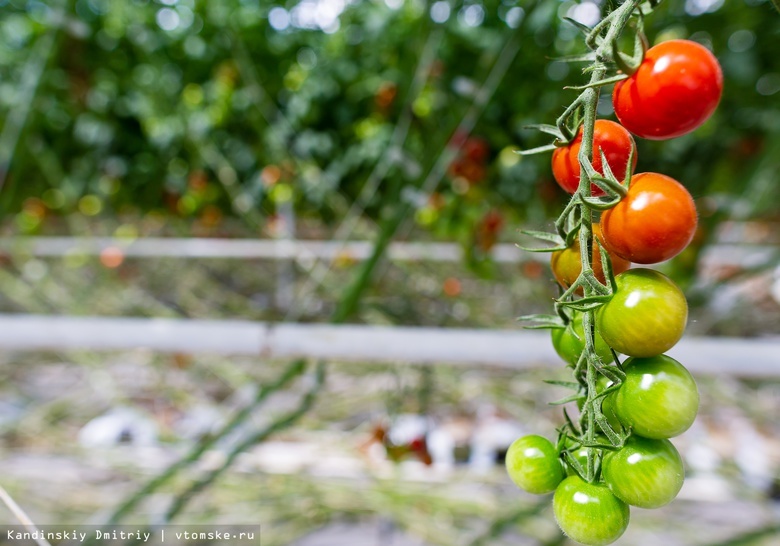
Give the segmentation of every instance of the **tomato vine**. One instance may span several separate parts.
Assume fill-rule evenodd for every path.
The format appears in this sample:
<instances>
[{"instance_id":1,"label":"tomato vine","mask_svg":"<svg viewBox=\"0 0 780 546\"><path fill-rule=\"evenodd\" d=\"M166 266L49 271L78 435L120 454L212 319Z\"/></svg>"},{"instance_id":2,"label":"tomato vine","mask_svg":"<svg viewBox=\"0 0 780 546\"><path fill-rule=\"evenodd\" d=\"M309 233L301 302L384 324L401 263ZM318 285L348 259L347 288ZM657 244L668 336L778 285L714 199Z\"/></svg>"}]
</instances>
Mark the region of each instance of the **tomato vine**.
<instances>
[{"instance_id":1,"label":"tomato vine","mask_svg":"<svg viewBox=\"0 0 780 546\"><path fill-rule=\"evenodd\" d=\"M554 143L520 153L531 154L554 150L553 169L557 182L573 195L555 222L555 233L528 231L522 233L554 245L525 250L554 253L550 264L563 292L554 302L555 314L520 317L533 323L532 328L552 328L555 349L573 370L574 381L549 381L576 392L553 404L578 403L579 419L573 419L565 408L554 451L546 439L536 436L520 437L507 454L507 469L515 483L530 492L542 493L555 489L554 510L559 526L569 537L587 544L609 544L621 536L628 524L629 506L658 507L672 501L683 482L681 457L667 439L688 429L696 416L699 400L695 381L681 364L663 353L679 341L687 323L687 303L682 292L667 276L650 269L627 269L629 261L645 264L671 259L690 243L698 221L694 201L683 185L670 177L655 173L633 174L637 149L631 135L658 140L676 137L695 130L710 117L722 96L722 73L716 58L702 46L687 40L673 40L648 48L642 20L659 3L625 0L591 29L571 20L583 33L588 53L563 59L570 62L587 62L588 84L570 88L580 92L554 124L533 126L555 137ZM620 124L596 119L601 87L614 84L613 103ZM634 34L634 52L630 57L619 50L618 39L629 30ZM605 513L572 500L578 496L597 499ZM573 188L572 157L575 153L579 169L578 184ZM567 256L578 253L579 268ZM624 462L630 457L638 462L635 467ZM643 108L649 120L641 121ZM619 354L631 357L621 363ZM651 376L651 382L636 379Z\"/></svg>"}]
</instances>

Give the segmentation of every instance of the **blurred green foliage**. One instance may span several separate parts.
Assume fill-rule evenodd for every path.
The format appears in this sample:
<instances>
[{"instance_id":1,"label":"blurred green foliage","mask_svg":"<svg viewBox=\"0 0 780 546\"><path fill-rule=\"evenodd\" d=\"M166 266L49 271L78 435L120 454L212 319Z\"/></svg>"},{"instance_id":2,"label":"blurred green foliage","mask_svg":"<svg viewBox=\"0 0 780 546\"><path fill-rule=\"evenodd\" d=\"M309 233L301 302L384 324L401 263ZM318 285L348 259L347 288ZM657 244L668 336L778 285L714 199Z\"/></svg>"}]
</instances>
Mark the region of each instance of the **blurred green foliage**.
<instances>
[{"instance_id":1,"label":"blurred green foliage","mask_svg":"<svg viewBox=\"0 0 780 546\"><path fill-rule=\"evenodd\" d=\"M560 19L567 15L592 25L599 12L599 3L546 0L424 1L418 0L301 0L273 3L257 0L51 0L0 0L0 175L4 180L0 206L11 226L22 232L47 232L46 218L78 215L118 219L146 214L185 217L215 231L226 216L244 218L254 230L272 230L279 205L293 202L299 215L336 225L357 197L378 163L386 167L373 173L379 189L366 203L366 214L375 219L401 198L415 202L417 224L439 236L462 240L477 258L511 225L545 224L560 208L566 198L551 180L547 155L521 159L513 150L544 144L544 136L523 128L526 124L553 121L575 95L562 87L583 82L579 67L551 59L582 51L583 43L572 25ZM687 37L710 45L723 64L727 90L714 118L695 133L669 142L639 142L639 170L662 171L684 182L698 199L704 227L725 217L748 218L777 216L777 173L780 169L780 18L768 0L666 0L645 22L650 41ZM444 153L453 158L432 196L420 189ZM509 55L509 69L493 81L485 81L501 55ZM611 116L609 90L604 90L601 115ZM476 127L457 129L469 115L476 115ZM479 101L494 92L483 109ZM519 47L507 54L506 43Z\"/></svg>"}]
</instances>

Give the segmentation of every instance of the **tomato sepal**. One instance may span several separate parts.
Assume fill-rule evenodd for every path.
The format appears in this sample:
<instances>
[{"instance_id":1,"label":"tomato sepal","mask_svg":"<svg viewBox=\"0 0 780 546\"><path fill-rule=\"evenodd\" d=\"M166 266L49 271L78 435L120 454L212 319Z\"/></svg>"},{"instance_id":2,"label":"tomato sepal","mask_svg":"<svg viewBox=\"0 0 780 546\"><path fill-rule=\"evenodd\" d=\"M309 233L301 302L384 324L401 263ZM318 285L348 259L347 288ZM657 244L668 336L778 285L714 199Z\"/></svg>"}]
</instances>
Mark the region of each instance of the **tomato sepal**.
<instances>
[{"instance_id":1,"label":"tomato sepal","mask_svg":"<svg viewBox=\"0 0 780 546\"><path fill-rule=\"evenodd\" d=\"M555 406L564 405L573 402L584 400L585 396L579 392L575 394L571 395L549 403L547 404L551 406Z\"/></svg>"},{"instance_id":2,"label":"tomato sepal","mask_svg":"<svg viewBox=\"0 0 780 546\"><path fill-rule=\"evenodd\" d=\"M588 53L563 56L550 58L550 60L567 63L586 62L592 62L597 59L596 55L593 51Z\"/></svg>"},{"instance_id":3,"label":"tomato sepal","mask_svg":"<svg viewBox=\"0 0 780 546\"><path fill-rule=\"evenodd\" d=\"M549 124L532 124L523 126L524 129L535 130L551 135L557 138L560 143L558 146L567 144L568 143L558 126L553 125Z\"/></svg>"},{"instance_id":4,"label":"tomato sepal","mask_svg":"<svg viewBox=\"0 0 780 546\"><path fill-rule=\"evenodd\" d=\"M520 245L516 245L521 249L530 252L540 252L538 253L552 252L560 250L564 250L567 248L566 241L558 234L540 231L530 230L521 230L521 233L528 236L542 241L554 243L556 246L537 248L527 247Z\"/></svg>"},{"instance_id":5,"label":"tomato sepal","mask_svg":"<svg viewBox=\"0 0 780 546\"><path fill-rule=\"evenodd\" d=\"M539 314L532 314L518 317L516 320L520 322L531 322L536 323L523 327L526 329L566 329L567 324L559 315Z\"/></svg>"},{"instance_id":6,"label":"tomato sepal","mask_svg":"<svg viewBox=\"0 0 780 546\"><path fill-rule=\"evenodd\" d=\"M562 19L576 27L579 30L586 36L590 35L593 29L578 21L570 17L563 17Z\"/></svg>"},{"instance_id":7,"label":"tomato sepal","mask_svg":"<svg viewBox=\"0 0 780 546\"><path fill-rule=\"evenodd\" d=\"M578 391L581 386L579 383L575 382L556 380L543 380L544 383L552 385L559 386L571 389Z\"/></svg>"},{"instance_id":8,"label":"tomato sepal","mask_svg":"<svg viewBox=\"0 0 780 546\"><path fill-rule=\"evenodd\" d=\"M514 152L522 156L528 156L537 154L544 153L555 150L559 147L557 144L549 144L525 150L517 150Z\"/></svg>"},{"instance_id":9,"label":"tomato sepal","mask_svg":"<svg viewBox=\"0 0 780 546\"><path fill-rule=\"evenodd\" d=\"M580 91L592 88L602 87L608 85L614 84L618 82L622 81L628 78L630 76L623 74L603 79L597 81L582 85L578 86L564 86L564 89L571 90Z\"/></svg>"},{"instance_id":10,"label":"tomato sepal","mask_svg":"<svg viewBox=\"0 0 780 546\"><path fill-rule=\"evenodd\" d=\"M598 426L611 442L611 448L616 450L622 447L624 440L612 427L609 423L608 420L601 410L596 407L595 416L596 423ZM600 446L604 449L611 449L606 447Z\"/></svg>"}]
</instances>

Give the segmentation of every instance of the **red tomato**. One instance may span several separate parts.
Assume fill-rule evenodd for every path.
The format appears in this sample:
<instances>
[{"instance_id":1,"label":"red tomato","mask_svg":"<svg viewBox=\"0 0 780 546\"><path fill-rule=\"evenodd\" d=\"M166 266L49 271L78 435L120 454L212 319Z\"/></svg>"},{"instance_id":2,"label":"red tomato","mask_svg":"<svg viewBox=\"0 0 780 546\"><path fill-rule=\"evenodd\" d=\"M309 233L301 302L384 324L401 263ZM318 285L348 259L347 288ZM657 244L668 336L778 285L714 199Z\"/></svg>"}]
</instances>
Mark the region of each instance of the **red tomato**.
<instances>
[{"instance_id":1,"label":"red tomato","mask_svg":"<svg viewBox=\"0 0 780 546\"><path fill-rule=\"evenodd\" d=\"M654 173L642 173L632 177L628 195L615 206L602 214L600 224L604 243L611 253L635 263L646 264L656 263L670 259L683 250L693 238L697 225L697 213L693 199L690 194L679 182L665 175Z\"/></svg>"},{"instance_id":2,"label":"red tomato","mask_svg":"<svg viewBox=\"0 0 780 546\"><path fill-rule=\"evenodd\" d=\"M476 163L484 163L487 161L490 151L489 145L484 139L477 137L467 138L461 150L462 155L466 157L467 159Z\"/></svg>"},{"instance_id":3,"label":"red tomato","mask_svg":"<svg viewBox=\"0 0 780 546\"><path fill-rule=\"evenodd\" d=\"M594 132L594 153L591 161L594 169L603 175L601 155L602 149L606 156L611 170L618 179L623 178L631 151L635 146L633 139L628 131L620 125L612 121L599 119L595 121ZM558 148L553 152L552 161L552 168L554 177L560 186L571 195L577 190L580 178L580 167L578 156L581 147L583 130L580 128L574 140L566 146ZM604 195L604 191L592 184L591 189L592 196L599 196ZM637 156L635 151L632 164L632 169L636 166Z\"/></svg>"},{"instance_id":4,"label":"red tomato","mask_svg":"<svg viewBox=\"0 0 780 546\"><path fill-rule=\"evenodd\" d=\"M703 124L717 107L722 93L723 77L719 63L712 53L700 44L687 40L672 40L656 45L648 50L642 63L634 74L627 79L616 84L613 94L613 106L618 119L630 132L640 137L655 140L674 138L691 132Z\"/></svg>"}]
</instances>

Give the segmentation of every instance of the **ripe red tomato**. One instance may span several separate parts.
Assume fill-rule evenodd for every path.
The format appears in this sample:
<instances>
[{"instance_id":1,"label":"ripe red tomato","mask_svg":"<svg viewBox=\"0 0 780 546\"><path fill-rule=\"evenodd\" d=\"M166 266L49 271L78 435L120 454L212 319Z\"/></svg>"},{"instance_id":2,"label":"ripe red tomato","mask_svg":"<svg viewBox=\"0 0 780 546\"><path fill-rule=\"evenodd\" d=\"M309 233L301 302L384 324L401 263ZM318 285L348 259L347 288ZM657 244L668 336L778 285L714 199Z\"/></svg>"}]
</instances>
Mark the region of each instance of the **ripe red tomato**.
<instances>
[{"instance_id":1,"label":"ripe red tomato","mask_svg":"<svg viewBox=\"0 0 780 546\"><path fill-rule=\"evenodd\" d=\"M564 467L553 444L545 438L537 435L527 435L516 440L512 443L507 452L505 462L508 474L516 485L529 493L538 494L545 494L554 490L565 476Z\"/></svg>"},{"instance_id":2,"label":"ripe red tomato","mask_svg":"<svg viewBox=\"0 0 780 546\"><path fill-rule=\"evenodd\" d=\"M690 194L679 182L665 175L656 173L641 173L632 177L628 193L617 205L602 214L600 225L605 245L613 254L635 263L648 264L656 263L670 259L682 251L692 240L697 227L697 214L695 204Z\"/></svg>"},{"instance_id":3,"label":"ripe red tomato","mask_svg":"<svg viewBox=\"0 0 780 546\"><path fill-rule=\"evenodd\" d=\"M660 355L676 344L682 336L687 322L688 308L685 296L673 281L658 271L639 268L626 271L616 277L617 288L610 301L600 307L596 314L596 327L606 343L618 352L631 356L646 357Z\"/></svg>"},{"instance_id":4,"label":"ripe red tomato","mask_svg":"<svg viewBox=\"0 0 780 546\"><path fill-rule=\"evenodd\" d=\"M582 269L580 254L579 238L577 236L572 246L567 249L553 252L551 256L551 266L554 277L564 288L568 288L571 284L575 282ZM603 284L606 282L598 248L594 245L591 260L594 273L597 279ZM610 252L613 271L615 275L627 270L630 266L630 262ZM602 235L602 229L595 223L592 228L594 236L598 238L609 252ZM577 293L582 294L581 288Z\"/></svg>"},{"instance_id":5,"label":"ripe red tomato","mask_svg":"<svg viewBox=\"0 0 780 546\"><path fill-rule=\"evenodd\" d=\"M617 540L625 531L629 522L629 506L619 499L603 484L585 482L577 475L572 475L563 480L555 491L553 506L555 518L562 531L570 538L583 544L595 546L607 545Z\"/></svg>"},{"instance_id":6,"label":"ripe red tomato","mask_svg":"<svg viewBox=\"0 0 780 546\"><path fill-rule=\"evenodd\" d=\"M649 358L630 358L623 364L627 376L614 396L613 402L615 414L624 425L631 427L636 434L650 439L663 439L677 436L689 428L695 419L699 404L698 390L695 381L687 369L674 359L665 355L659 355Z\"/></svg>"},{"instance_id":7,"label":"ripe red tomato","mask_svg":"<svg viewBox=\"0 0 780 546\"><path fill-rule=\"evenodd\" d=\"M719 63L713 54L700 44L687 40L671 40L659 44L649 49L637 71L628 78L616 84L613 93L613 106L618 119L632 133L643 138L658 140L673 138L689 133L704 123L717 107L722 93L723 77Z\"/></svg>"},{"instance_id":8,"label":"ripe red tomato","mask_svg":"<svg viewBox=\"0 0 780 546\"><path fill-rule=\"evenodd\" d=\"M470 138L467 138L462 148L461 154L475 163L484 163L487 161L490 151L489 144L484 139L477 137Z\"/></svg>"},{"instance_id":9,"label":"ripe red tomato","mask_svg":"<svg viewBox=\"0 0 780 546\"><path fill-rule=\"evenodd\" d=\"M678 452L669 440L655 440L633 435L619 451L605 453L603 460L602 471L606 484L617 497L630 505L646 508L658 508L671 502L679 492L684 480L684 471L683 462Z\"/></svg>"},{"instance_id":10,"label":"ripe red tomato","mask_svg":"<svg viewBox=\"0 0 780 546\"><path fill-rule=\"evenodd\" d=\"M606 155L609 166L615 176L620 180L625 174L631 150L635 148L634 140L628 131L620 125L612 121L599 119L595 121L594 132L594 153L592 159L592 164L595 170L603 175L601 151ZM583 129L581 127L573 141L567 145L556 149L552 156L552 168L554 177L560 187L572 195L577 190L580 178L580 167L578 156L582 142ZM592 196L599 196L604 195L604 191L592 184L591 189ZM638 155L634 152L632 164L632 171L636 164Z\"/></svg>"}]
</instances>

